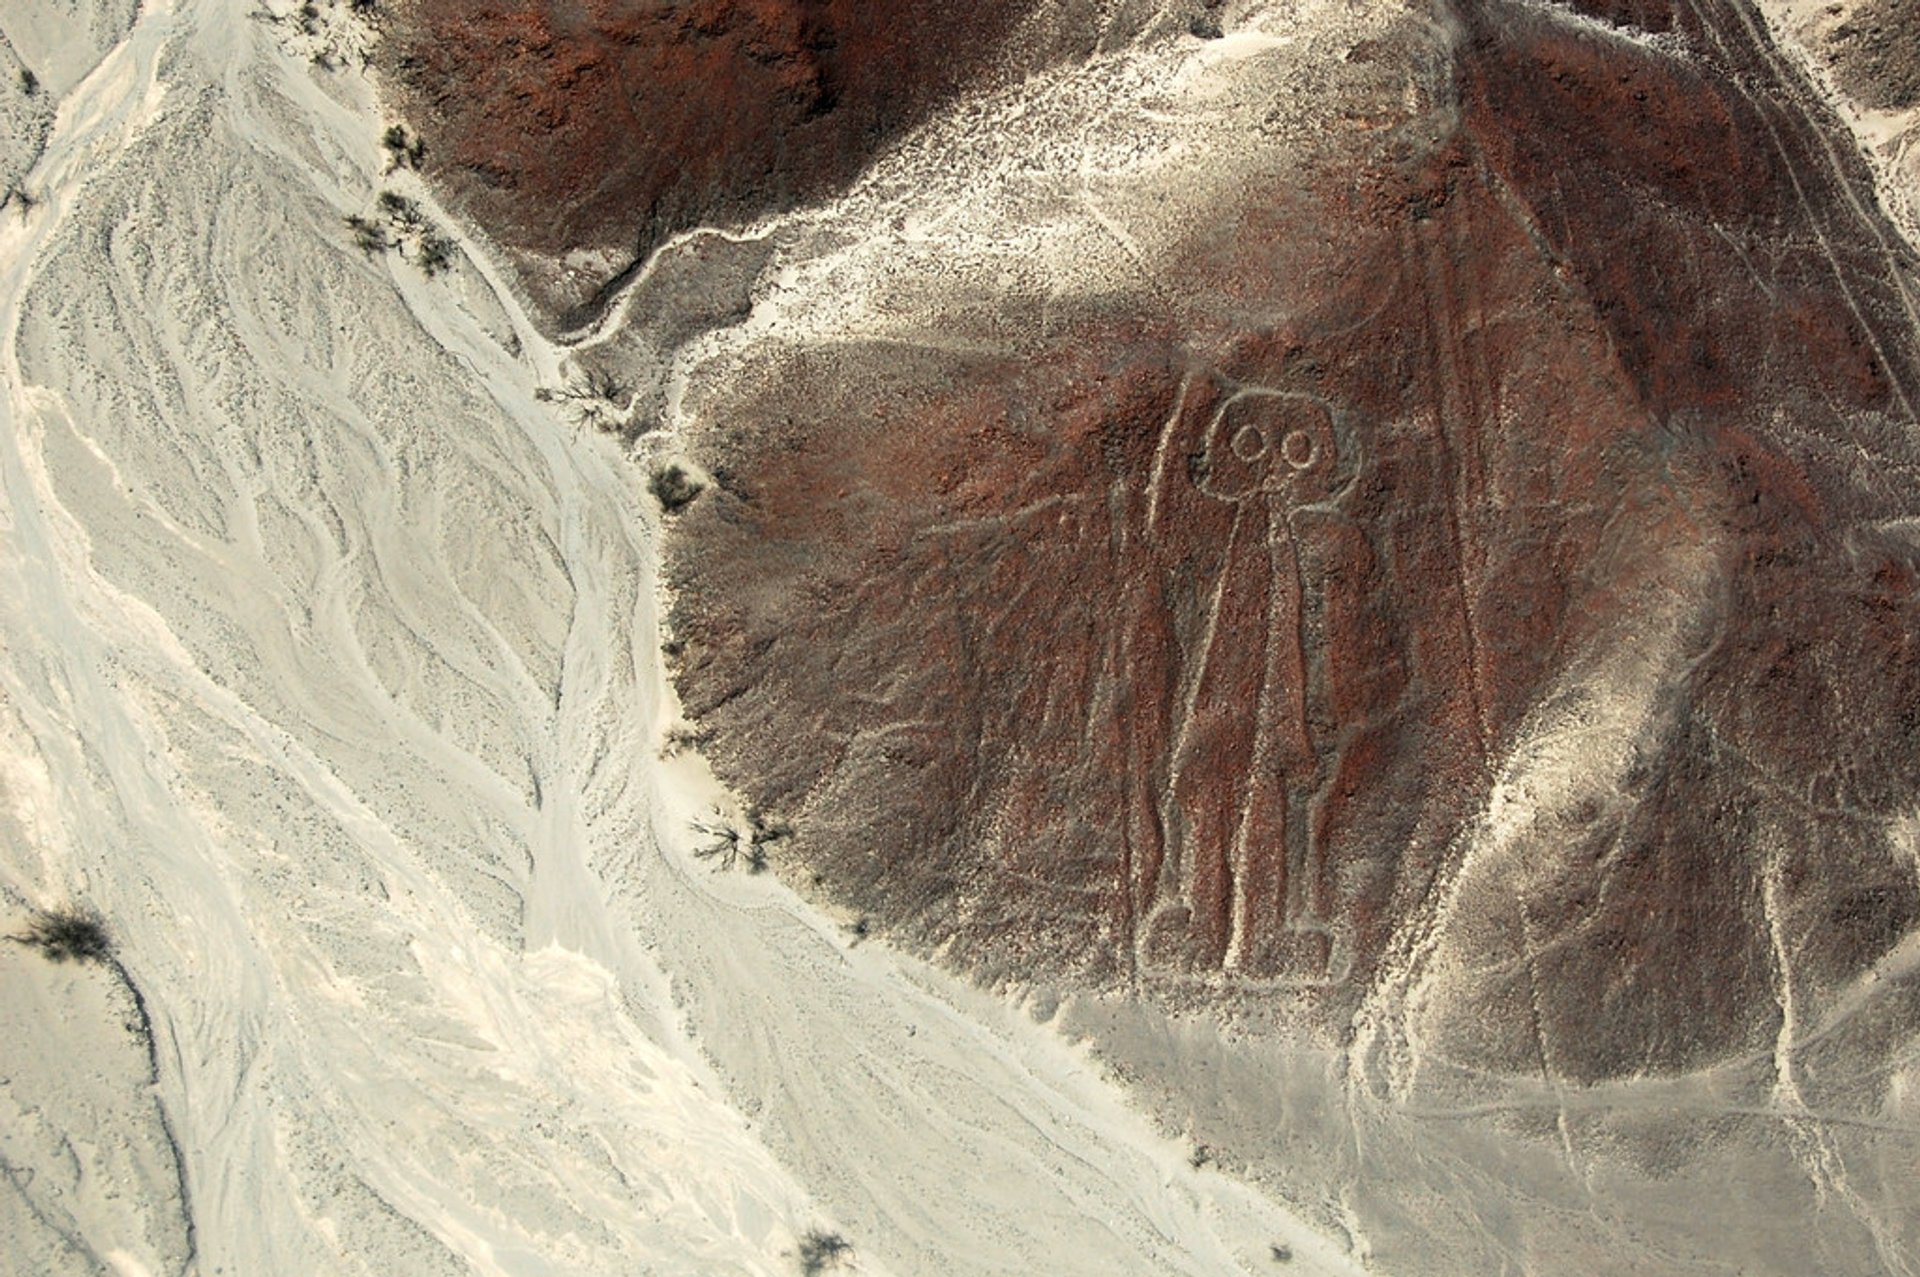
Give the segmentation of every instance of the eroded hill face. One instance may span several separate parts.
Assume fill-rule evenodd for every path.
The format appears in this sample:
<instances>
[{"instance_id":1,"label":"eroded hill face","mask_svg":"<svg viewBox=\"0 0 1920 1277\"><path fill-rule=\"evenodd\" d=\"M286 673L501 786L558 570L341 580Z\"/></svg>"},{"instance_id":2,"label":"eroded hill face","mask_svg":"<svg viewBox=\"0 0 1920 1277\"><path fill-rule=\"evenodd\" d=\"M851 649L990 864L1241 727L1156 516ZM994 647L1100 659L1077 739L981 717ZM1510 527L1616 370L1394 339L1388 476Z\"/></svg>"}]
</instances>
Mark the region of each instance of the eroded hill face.
<instances>
[{"instance_id":1,"label":"eroded hill face","mask_svg":"<svg viewBox=\"0 0 1920 1277\"><path fill-rule=\"evenodd\" d=\"M1065 82L1051 96L1095 117L1087 147L1112 169L1087 197L1097 211L1035 228L1003 214L1038 193L1071 197L1086 155L1039 132L1009 148L1037 155L1041 176L1009 179L956 219L952 241L985 258L969 270L931 272L942 238L852 259L832 272L878 302L859 312L798 320L844 339L756 342L695 383L696 455L725 476L675 536L687 704L765 803L800 816L826 890L995 976L1061 975L1176 989L1332 991L1363 986L1391 922L1420 895L1489 761L1460 598L1460 544L1444 524L1453 482L1446 424L1419 391L1440 349L1421 300L1444 246L1410 210L1446 199L1453 129L1425 34L1373 22L1380 59L1338 62L1323 43L1196 54L1173 73L1148 58L1129 68L1172 108L1158 128L1112 107L1092 74ZM1338 109L1272 111L1275 89L1302 73L1320 74ZM816 733L809 747L774 749L796 704Z\"/></svg>"},{"instance_id":2,"label":"eroded hill face","mask_svg":"<svg viewBox=\"0 0 1920 1277\"><path fill-rule=\"evenodd\" d=\"M1135 991L1160 1004L1275 1018L1354 1052L1357 1073L1397 1094L1456 1074L1589 1081L1752 1063L1784 1103L1879 1104L1877 1062L1912 1030L1920 696L1913 255L1879 215L1852 145L1766 42L1749 9L1722 3L1221 6L1132 16L1120 42L1060 9L1017 29L993 6L968 15L965 56L951 12L890 5L883 20L826 6L660 6L564 32L544 9L472 18L453 62L417 52L409 82L445 110L446 173L503 238L543 253L834 194L784 231L745 321L680 353L671 445L713 481L667 539L680 693L728 781L800 830L782 871L901 941L992 979ZM537 154L509 135L490 191L483 124L517 96L551 104ZM468 110L429 86L464 60L536 82ZM573 40L602 50L561 75L558 52ZM613 80L630 119L616 131L601 106Z\"/></svg>"},{"instance_id":3,"label":"eroded hill face","mask_svg":"<svg viewBox=\"0 0 1920 1277\"><path fill-rule=\"evenodd\" d=\"M914 194L866 228L892 246L844 250L785 324L710 361L687 400L686 445L720 481L679 523L670 547L687 710L715 732L715 757L753 800L798 819L806 865L827 895L986 975L1124 984L1178 1001L1297 1008L1337 1039L1371 992L1400 1071L1424 1054L1471 1068L1601 1078L1770 1052L1791 1012L1836 997L1909 934L1920 900L1897 830L1913 802L1915 680L1910 407L1916 369L1902 280L1909 256L1860 202L1861 175L1818 118L1742 87L1778 71L1735 11L1629 14L1631 33L1520 6L1486 5L1437 30L1419 13L1301 22L1295 44L1240 42L1143 56L1151 89L1077 83L1057 91L1091 122L1067 149L1042 124L987 171L1041 170L926 216L948 234L912 235ZM1107 160L1128 136L1152 159Z\"/></svg>"}]
</instances>

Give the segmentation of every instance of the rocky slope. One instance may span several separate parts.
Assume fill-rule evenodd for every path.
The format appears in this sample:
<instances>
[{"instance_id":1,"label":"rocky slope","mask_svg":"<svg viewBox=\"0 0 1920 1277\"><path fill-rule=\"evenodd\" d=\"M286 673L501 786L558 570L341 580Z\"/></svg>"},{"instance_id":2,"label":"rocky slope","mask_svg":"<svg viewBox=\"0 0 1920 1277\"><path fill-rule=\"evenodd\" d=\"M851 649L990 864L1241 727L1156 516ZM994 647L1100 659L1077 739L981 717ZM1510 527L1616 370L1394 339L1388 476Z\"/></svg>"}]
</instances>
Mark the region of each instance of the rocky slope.
<instances>
[{"instance_id":1,"label":"rocky slope","mask_svg":"<svg viewBox=\"0 0 1920 1277\"><path fill-rule=\"evenodd\" d=\"M475 120L500 101L553 99L561 137L603 89L475 23L482 67L539 84L452 105L397 51L426 135L451 139L442 176L558 306L566 252L597 251L602 270L704 218L763 245L766 264L731 323L679 345L603 326L580 355L670 365L656 455L704 482L667 540L677 687L723 778L799 832L778 862L789 881L887 937L988 981L1078 995L1165 1116L1215 1107L1221 1155L1285 1181L1352 1177L1328 1219L1399 1271L1428 1271L1385 1238L1430 1238L1432 1270L1689 1271L1732 1246L1755 1272L1911 1270L1920 1219L1885 1194L1916 1157L1905 1060L1920 1020L1920 545L1920 367L1911 248L1883 213L1853 135L1738 0L1465 0L1450 4L1059 8L971 32L969 61L948 61L941 20L908 5L855 40L759 58L726 32L797 32L834 8L768 3L709 35L697 5L648 8L644 74L623 77L635 120L730 120L580 140L479 194ZM1506 1188L1456 1184L1411 1223L1351 1149L1283 1156L1259 1124L1277 1112L1175 1086L1207 1048L1140 1049L1139 1038L1198 1022L1329 1055L1350 1135L1477 1167ZM1764 1216L1810 1192L1844 1217L1788 1240L1730 1209L1669 1218L1608 1176L1711 1164L1694 1086L1732 1126ZM1526 1190L1513 1149L1545 1143L1599 1225L1556 1256L1485 1222ZM867 96L860 57L939 65L909 100ZM667 285L637 272L619 314L647 315ZM1420 1123L1439 1112L1517 1125L1437 1135ZM1609 1239L1646 1232L1672 1248L1607 1255Z\"/></svg>"},{"instance_id":2,"label":"rocky slope","mask_svg":"<svg viewBox=\"0 0 1920 1277\"><path fill-rule=\"evenodd\" d=\"M1300 1005L1338 1034L1369 989L1415 978L1422 1031L1450 1058L1589 1078L1696 1065L1775 1041L1794 996L1818 1000L1860 978L1909 932L1920 895L1888 832L1911 807L1916 683L1908 398L1916 372L1904 281L1911 255L1863 197L1864 172L1804 94L1754 95L1747 85L1776 71L1749 28L1723 14L1640 15L1658 38L1523 7L1478 6L1439 42L1410 25L1362 35L1320 70L1341 127L1303 140L1244 120L1229 184L1178 165L1141 183L1173 209L1138 274L1091 297L1030 299L877 266L912 318L745 349L691 409L693 454L719 476L673 542L686 704L747 794L798 819L823 888L971 967Z\"/></svg>"}]
</instances>

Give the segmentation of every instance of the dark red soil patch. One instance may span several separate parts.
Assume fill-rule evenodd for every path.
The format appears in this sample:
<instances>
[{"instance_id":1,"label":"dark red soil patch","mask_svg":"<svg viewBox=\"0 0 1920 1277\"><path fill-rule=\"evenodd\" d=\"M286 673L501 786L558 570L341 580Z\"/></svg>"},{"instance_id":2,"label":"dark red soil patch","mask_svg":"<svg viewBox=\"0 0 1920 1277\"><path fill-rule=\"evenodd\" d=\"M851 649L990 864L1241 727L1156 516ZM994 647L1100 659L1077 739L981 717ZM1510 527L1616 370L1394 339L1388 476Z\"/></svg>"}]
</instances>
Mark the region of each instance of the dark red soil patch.
<instances>
[{"instance_id":1,"label":"dark red soil patch","mask_svg":"<svg viewBox=\"0 0 1920 1277\"><path fill-rule=\"evenodd\" d=\"M381 43L382 74L426 137L428 171L506 246L547 258L587 247L628 262L677 230L702 223L739 221L828 193L850 179L881 145L1007 54L1001 43L1027 6L1007 0L956 5L924 2L858 4L848 0L596 0L583 4L406 0ZM585 304L609 277L592 269L571 277L529 263L529 280L539 300L565 308Z\"/></svg>"}]
</instances>

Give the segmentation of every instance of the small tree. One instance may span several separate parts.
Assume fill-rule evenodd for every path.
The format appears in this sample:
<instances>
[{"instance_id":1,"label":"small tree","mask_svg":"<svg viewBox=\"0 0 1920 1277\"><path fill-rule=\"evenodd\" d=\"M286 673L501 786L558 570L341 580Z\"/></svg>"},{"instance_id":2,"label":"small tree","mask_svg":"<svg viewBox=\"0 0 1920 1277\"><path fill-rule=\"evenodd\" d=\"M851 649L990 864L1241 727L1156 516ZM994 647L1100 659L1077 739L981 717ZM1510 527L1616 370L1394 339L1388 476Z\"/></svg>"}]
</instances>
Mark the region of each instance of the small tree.
<instances>
[{"instance_id":1,"label":"small tree","mask_svg":"<svg viewBox=\"0 0 1920 1277\"><path fill-rule=\"evenodd\" d=\"M623 431L631 426L634 413L634 393L631 386L607 370L595 369L570 378L565 386L557 389L543 387L535 394L546 401L564 401L575 405L578 423L606 432Z\"/></svg>"},{"instance_id":2,"label":"small tree","mask_svg":"<svg viewBox=\"0 0 1920 1277\"><path fill-rule=\"evenodd\" d=\"M694 821L694 829L709 839L693 852L697 859L717 860L721 869L726 870L742 867L751 875L766 872L770 862L762 838L744 836L738 827L718 821L717 812L715 821Z\"/></svg>"},{"instance_id":3,"label":"small tree","mask_svg":"<svg viewBox=\"0 0 1920 1277\"><path fill-rule=\"evenodd\" d=\"M802 1273L807 1277L817 1277L831 1268L839 1268L851 1255L854 1247L839 1234L814 1227L802 1237L798 1253Z\"/></svg>"},{"instance_id":4,"label":"small tree","mask_svg":"<svg viewBox=\"0 0 1920 1277\"><path fill-rule=\"evenodd\" d=\"M40 911L31 919L25 932L8 938L36 950L53 962L104 963L112 957L111 939L104 922L97 914L77 906L71 905Z\"/></svg>"}]
</instances>

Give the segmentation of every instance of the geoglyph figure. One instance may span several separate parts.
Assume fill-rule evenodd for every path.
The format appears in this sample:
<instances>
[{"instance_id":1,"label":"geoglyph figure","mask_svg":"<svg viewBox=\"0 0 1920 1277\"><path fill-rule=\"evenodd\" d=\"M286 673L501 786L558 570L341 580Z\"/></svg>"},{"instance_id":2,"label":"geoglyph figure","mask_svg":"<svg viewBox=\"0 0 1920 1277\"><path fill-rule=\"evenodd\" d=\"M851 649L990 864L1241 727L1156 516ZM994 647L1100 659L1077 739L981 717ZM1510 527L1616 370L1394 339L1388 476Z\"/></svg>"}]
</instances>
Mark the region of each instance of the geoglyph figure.
<instances>
[{"instance_id":1,"label":"geoglyph figure","mask_svg":"<svg viewBox=\"0 0 1920 1277\"><path fill-rule=\"evenodd\" d=\"M1313 535L1296 520L1302 510L1332 511L1355 472L1352 441L1343 448L1335 410L1312 395L1253 387L1231 394L1213 416L1189 469L1200 493L1235 507L1226 559L1173 766L1172 801L1190 835L1182 890L1208 951L1201 960L1252 975L1316 982L1334 975L1336 941L1319 888L1323 868L1308 806L1324 772L1310 723L1313 665L1304 630L1301 537ZM1246 760L1243 786L1220 786L1218 772L1236 758ZM1238 805L1229 811L1217 798L1238 789Z\"/></svg>"}]
</instances>

